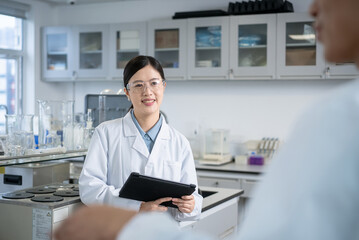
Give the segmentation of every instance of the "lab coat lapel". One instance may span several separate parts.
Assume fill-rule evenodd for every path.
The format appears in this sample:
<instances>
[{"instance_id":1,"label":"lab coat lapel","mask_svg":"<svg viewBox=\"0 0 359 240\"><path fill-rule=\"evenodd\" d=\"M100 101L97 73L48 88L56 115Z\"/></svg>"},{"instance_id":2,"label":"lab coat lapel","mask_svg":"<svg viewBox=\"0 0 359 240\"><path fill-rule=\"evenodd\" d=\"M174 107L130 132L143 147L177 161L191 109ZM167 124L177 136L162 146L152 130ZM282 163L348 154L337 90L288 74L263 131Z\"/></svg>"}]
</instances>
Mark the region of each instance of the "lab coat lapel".
<instances>
[{"instance_id":1,"label":"lab coat lapel","mask_svg":"<svg viewBox=\"0 0 359 240\"><path fill-rule=\"evenodd\" d=\"M168 144L166 143L170 140L169 127L165 121L164 118L162 124L162 125L156 140L151 153L149 159L148 163L154 163L154 161L158 161L159 157L167 151L166 149Z\"/></svg>"},{"instance_id":2,"label":"lab coat lapel","mask_svg":"<svg viewBox=\"0 0 359 240\"><path fill-rule=\"evenodd\" d=\"M131 114L129 111L125 116L124 119L124 129L123 129L125 137L134 138L133 145L132 143L132 148L139 152L140 153L145 157L148 158L149 156L149 152L147 147L143 139L135 125L132 119Z\"/></svg>"}]
</instances>

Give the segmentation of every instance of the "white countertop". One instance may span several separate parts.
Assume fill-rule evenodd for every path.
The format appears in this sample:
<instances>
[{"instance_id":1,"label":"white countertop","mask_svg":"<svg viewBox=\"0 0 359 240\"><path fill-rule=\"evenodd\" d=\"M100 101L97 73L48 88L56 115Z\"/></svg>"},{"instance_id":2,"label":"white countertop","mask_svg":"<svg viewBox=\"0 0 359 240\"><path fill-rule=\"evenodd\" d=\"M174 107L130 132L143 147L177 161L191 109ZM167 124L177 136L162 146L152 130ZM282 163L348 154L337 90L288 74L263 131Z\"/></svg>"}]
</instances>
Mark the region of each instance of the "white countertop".
<instances>
[{"instance_id":1,"label":"white countertop","mask_svg":"<svg viewBox=\"0 0 359 240\"><path fill-rule=\"evenodd\" d=\"M234 162L227 163L222 165L210 165L200 164L198 160L195 160L195 164L196 170L219 171L224 172L241 173L260 174L265 172L267 165L248 165L238 164Z\"/></svg>"},{"instance_id":2,"label":"white countertop","mask_svg":"<svg viewBox=\"0 0 359 240\"><path fill-rule=\"evenodd\" d=\"M209 187L199 186L199 189L203 192L216 192L208 197L204 197L202 207L202 212L203 212L212 208L216 206L233 198L238 197L244 193L245 192L241 189L237 189L221 188Z\"/></svg>"}]
</instances>

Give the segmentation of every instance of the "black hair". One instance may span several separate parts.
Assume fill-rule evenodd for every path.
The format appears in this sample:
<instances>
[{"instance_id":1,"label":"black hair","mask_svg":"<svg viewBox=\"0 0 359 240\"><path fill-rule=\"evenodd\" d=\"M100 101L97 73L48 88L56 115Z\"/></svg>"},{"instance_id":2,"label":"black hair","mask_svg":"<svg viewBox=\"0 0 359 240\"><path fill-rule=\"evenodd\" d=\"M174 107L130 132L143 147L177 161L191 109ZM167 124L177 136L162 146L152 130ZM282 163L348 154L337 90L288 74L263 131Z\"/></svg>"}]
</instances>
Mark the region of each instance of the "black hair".
<instances>
[{"instance_id":1,"label":"black hair","mask_svg":"<svg viewBox=\"0 0 359 240\"><path fill-rule=\"evenodd\" d=\"M165 80L163 69L161 65L158 60L157 61L154 57L148 56L140 55L131 59L126 65L124 69L123 75L123 79L124 87L127 88L127 85L132 76L138 71L148 65L152 66L154 69L158 71L163 81L164 80ZM133 108L133 104L129 109L129 110Z\"/></svg>"}]
</instances>

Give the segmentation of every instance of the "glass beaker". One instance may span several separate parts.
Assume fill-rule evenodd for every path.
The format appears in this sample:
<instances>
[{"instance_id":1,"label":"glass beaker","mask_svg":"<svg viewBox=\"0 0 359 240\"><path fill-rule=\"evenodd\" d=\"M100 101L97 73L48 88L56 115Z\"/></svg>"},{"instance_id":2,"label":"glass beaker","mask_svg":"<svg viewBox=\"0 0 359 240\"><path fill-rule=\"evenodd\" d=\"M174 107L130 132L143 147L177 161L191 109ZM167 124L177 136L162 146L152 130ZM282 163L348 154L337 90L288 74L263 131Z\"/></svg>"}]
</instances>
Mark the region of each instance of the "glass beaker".
<instances>
[{"instance_id":1,"label":"glass beaker","mask_svg":"<svg viewBox=\"0 0 359 240\"><path fill-rule=\"evenodd\" d=\"M34 143L33 121L34 116L35 115L22 115L20 116L21 120L21 128L22 140L23 148L25 149L25 153L27 154L31 154L35 144Z\"/></svg>"},{"instance_id":2,"label":"glass beaker","mask_svg":"<svg viewBox=\"0 0 359 240\"><path fill-rule=\"evenodd\" d=\"M84 138L85 120L85 114L83 113L78 113L75 115L74 134L74 148L77 149L83 149L84 147Z\"/></svg>"},{"instance_id":3,"label":"glass beaker","mask_svg":"<svg viewBox=\"0 0 359 240\"><path fill-rule=\"evenodd\" d=\"M6 125L7 141L7 145L8 151L10 156L17 156L24 155L27 151L31 151L34 147L33 123L33 115L6 115Z\"/></svg>"},{"instance_id":4,"label":"glass beaker","mask_svg":"<svg viewBox=\"0 0 359 240\"><path fill-rule=\"evenodd\" d=\"M61 100L57 101L53 100L37 100L39 109L39 148L50 148L59 146L65 146L68 150L73 149L73 125L74 105L74 101L70 100Z\"/></svg>"}]
</instances>

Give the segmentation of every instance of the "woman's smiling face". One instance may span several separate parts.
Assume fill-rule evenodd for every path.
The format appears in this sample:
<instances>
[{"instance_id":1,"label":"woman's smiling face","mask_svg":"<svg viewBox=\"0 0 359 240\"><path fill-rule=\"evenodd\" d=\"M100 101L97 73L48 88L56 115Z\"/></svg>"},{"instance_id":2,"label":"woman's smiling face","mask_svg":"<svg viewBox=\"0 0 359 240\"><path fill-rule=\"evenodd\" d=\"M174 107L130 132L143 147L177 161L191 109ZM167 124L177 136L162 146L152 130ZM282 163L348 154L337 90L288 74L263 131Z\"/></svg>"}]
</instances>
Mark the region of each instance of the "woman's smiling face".
<instances>
[{"instance_id":1,"label":"woman's smiling face","mask_svg":"<svg viewBox=\"0 0 359 240\"><path fill-rule=\"evenodd\" d=\"M150 65L147 65L138 71L130 78L129 83L129 89L125 89L126 94L129 98L133 104L134 112L136 116L146 116L154 114L159 114L160 108L163 98L165 87L166 85L162 83L163 80L159 72ZM143 84L144 87L141 89L134 89L137 83ZM156 87L152 87L157 82L161 83Z\"/></svg>"}]
</instances>

